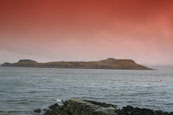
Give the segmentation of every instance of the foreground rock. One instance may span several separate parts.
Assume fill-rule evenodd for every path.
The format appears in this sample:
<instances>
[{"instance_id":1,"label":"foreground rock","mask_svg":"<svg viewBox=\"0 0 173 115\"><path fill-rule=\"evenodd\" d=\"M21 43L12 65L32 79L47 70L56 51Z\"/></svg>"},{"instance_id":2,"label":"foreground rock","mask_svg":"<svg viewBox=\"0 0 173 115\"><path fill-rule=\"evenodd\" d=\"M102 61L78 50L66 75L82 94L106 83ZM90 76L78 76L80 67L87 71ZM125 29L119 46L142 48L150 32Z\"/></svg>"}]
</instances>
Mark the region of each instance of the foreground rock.
<instances>
[{"instance_id":1,"label":"foreground rock","mask_svg":"<svg viewBox=\"0 0 173 115\"><path fill-rule=\"evenodd\" d=\"M41 109L35 109L34 112L37 113L41 113Z\"/></svg>"},{"instance_id":2,"label":"foreground rock","mask_svg":"<svg viewBox=\"0 0 173 115\"><path fill-rule=\"evenodd\" d=\"M171 113L160 111L156 111L148 109L143 108L139 108L130 106L123 107L122 109L118 109L117 106L110 104L102 103L91 101L87 101L76 99L71 99L62 103L64 104L62 105L55 104L51 106L50 106L48 110L43 114L46 115L173 115L173 113Z\"/></svg>"},{"instance_id":3,"label":"foreground rock","mask_svg":"<svg viewBox=\"0 0 173 115\"><path fill-rule=\"evenodd\" d=\"M67 62L63 61L59 62L53 62L41 63L31 60L26 59L24 60L19 60L18 62L14 63L8 63L8 62L1 65L1 66L6 67L39 67L56 68L71 68L88 69L127 69L144 70L150 70L150 68L144 66L136 63L135 61L128 59L122 59L106 58L108 59L98 61L94 61L84 62L80 61L76 62Z\"/></svg>"}]
</instances>

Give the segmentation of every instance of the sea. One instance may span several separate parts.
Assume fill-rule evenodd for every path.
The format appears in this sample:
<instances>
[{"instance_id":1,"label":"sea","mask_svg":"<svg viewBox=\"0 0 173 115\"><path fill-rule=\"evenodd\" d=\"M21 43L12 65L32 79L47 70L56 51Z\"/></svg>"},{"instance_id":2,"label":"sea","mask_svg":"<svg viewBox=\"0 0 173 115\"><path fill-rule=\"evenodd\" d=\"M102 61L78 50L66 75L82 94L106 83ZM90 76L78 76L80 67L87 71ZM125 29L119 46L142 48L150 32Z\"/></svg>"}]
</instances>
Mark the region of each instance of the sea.
<instances>
[{"instance_id":1,"label":"sea","mask_svg":"<svg viewBox=\"0 0 173 115\"><path fill-rule=\"evenodd\" d=\"M49 68L30 68L8 67L0 67L0 115L42 115L32 112L36 109L39 108L43 109L47 108L52 104L56 103L56 100L67 100L71 98L76 98L95 101L104 102L117 105L120 108L124 106L129 105L137 107L148 108L156 110L161 110L170 112L173 111L173 67L155 67L155 70L115 70L93 69L71 69Z\"/></svg>"}]
</instances>

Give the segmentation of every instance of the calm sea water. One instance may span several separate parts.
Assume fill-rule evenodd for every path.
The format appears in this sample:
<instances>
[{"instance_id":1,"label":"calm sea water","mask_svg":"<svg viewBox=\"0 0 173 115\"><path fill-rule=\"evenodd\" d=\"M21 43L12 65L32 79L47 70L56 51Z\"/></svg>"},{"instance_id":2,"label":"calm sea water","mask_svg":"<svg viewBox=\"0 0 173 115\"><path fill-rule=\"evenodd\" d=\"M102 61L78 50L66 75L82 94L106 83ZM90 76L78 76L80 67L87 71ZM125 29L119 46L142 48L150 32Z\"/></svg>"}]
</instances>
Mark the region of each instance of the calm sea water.
<instances>
[{"instance_id":1,"label":"calm sea water","mask_svg":"<svg viewBox=\"0 0 173 115\"><path fill-rule=\"evenodd\" d=\"M166 111L173 111L173 68L161 68L157 70L109 70L87 69L73 69L39 68L20 68L0 67L0 115L29 115L34 114L32 110L39 108L46 108L51 104L55 103L55 99L60 99L65 100L71 98L77 98L93 100L98 101L115 104L120 107L128 105L147 108L158 109Z\"/></svg>"}]
</instances>

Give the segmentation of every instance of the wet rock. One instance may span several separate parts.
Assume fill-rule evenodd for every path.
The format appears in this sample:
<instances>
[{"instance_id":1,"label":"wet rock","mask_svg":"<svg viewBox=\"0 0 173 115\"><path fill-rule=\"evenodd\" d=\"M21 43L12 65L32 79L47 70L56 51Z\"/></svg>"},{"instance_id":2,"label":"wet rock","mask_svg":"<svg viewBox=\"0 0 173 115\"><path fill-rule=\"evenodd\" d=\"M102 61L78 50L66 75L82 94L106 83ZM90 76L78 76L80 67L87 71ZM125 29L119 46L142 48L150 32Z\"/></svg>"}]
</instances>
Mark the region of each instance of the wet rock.
<instances>
[{"instance_id":1,"label":"wet rock","mask_svg":"<svg viewBox=\"0 0 173 115\"><path fill-rule=\"evenodd\" d=\"M92 101L88 100L84 100L84 101L97 105L104 107L110 107L117 108L117 105L109 104L101 102Z\"/></svg>"},{"instance_id":2,"label":"wet rock","mask_svg":"<svg viewBox=\"0 0 173 115\"><path fill-rule=\"evenodd\" d=\"M62 103L64 104L62 105L55 104L51 106L50 106L48 110L46 111L44 115L173 115L173 112L170 113L161 111L155 111L150 109L134 107L130 106L123 107L122 109L117 109L117 106L115 105L103 103L93 101L83 100L75 99L71 99Z\"/></svg>"},{"instance_id":3,"label":"wet rock","mask_svg":"<svg viewBox=\"0 0 173 115\"><path fill-rule=\"evenodd\" d=\"M41 111L41 109L35 109L34 112L36 113L40 113Z\"/></svg>"}]
</instances>

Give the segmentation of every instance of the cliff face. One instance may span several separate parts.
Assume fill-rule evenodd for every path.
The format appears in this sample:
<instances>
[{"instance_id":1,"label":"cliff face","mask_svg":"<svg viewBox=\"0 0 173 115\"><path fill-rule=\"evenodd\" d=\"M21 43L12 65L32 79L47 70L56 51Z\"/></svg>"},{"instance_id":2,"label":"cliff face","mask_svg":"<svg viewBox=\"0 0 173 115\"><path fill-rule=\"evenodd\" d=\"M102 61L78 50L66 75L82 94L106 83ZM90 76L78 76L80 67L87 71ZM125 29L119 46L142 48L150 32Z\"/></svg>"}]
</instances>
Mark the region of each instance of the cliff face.
<instances>
[{"instance_id":1,"label":"cliff face","mask_svg":"<svg viewBox=\"0 0 173 115\"><path fill-rule=\"evenodd\" d=\"M81 62L83 61L75 62L64 62L66 61L56 62L40 63L39 63L35 61L26 59L24 60L19 60L18 62L14 63L5 63L0 66L7 67L40 67L57 68L73 68L90 69L130 69L143 70L147 70L151 69L144 66L138 64L134 61L129 59L120 59L108 58L104 60L97 61Z\"/></svg>"}]
</instances>

